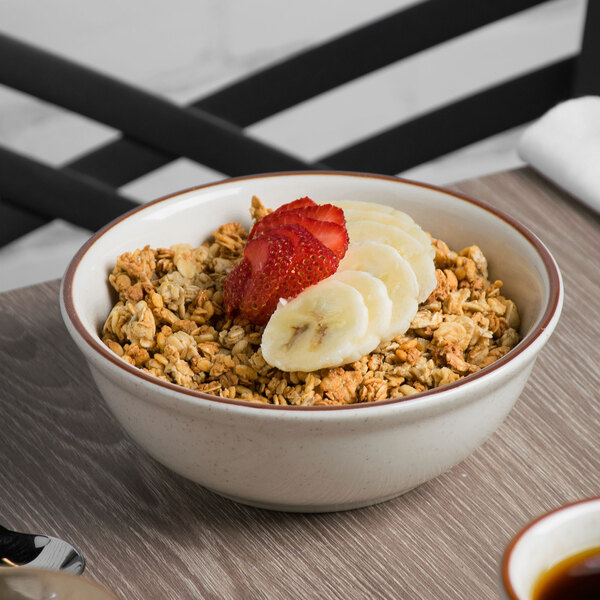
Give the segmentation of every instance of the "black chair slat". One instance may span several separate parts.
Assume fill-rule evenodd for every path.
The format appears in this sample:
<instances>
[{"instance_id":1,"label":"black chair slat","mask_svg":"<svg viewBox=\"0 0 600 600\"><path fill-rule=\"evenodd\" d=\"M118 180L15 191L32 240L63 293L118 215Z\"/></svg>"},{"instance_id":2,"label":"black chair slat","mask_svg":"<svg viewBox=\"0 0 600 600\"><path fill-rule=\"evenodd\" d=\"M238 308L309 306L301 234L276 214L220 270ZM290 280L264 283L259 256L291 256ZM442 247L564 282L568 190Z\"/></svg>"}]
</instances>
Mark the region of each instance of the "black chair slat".
<instances>
[{"instance_id":1,"label":"black chair slat","mask_svg":"<svg viewBox=\"0 0 600 600\"><path fill-rule=\"evenodd\" d=\"M538 117L554 105L570 96L575 62L573 57L554 64L489 89L400 125L322 158L321 160L336 169L373 171L394 175L490 136L528 122Z\"/></svg>"},{"instance_id":2,"label":"black chair slat","mask_svg":"<svg viewBox=\"0 0 600 600\"><path fill-rule=\"evenodd\" d=\"M176 158L174 155L157 150L127 137L122 137L116 140L73 160L67 165L69 169L98 179L117 188L122 186L159 168L168 164Z\"/></svg>"},{"instance_id":3,"label":"black chair slat","mask_svg":"<svg viewBox=\"0 0 600 600\"><path fill-rule=\"evenodd\" d=\"M282 171L314 167L304 161L244 135L240 128L197 109L176 106L168 101L62 58L0 34L0 82L21 91L83 115L117 129L137 140L175 156L184 156L228 175L239 175L271 171Z\"/></svg>"},{"instance_id":4,"label":"black chair slat","mask_svg":"<svg viewBox=\"0 0 600 600\"><path fill-rule=\"evenodd\" d=\"M234 163L240 156L251 161L237 170L225 168L198 156L200 146L205 148L205 154L212 155L210 148L213 133L222 142L214 144L215 154L223 156L226 142L242 136L238 126L246 126L335 87L415 53L549 0L505 0L500 3L488 3L477 0L427 0L374 22L260 71L194 103L190 109L180 109L148 94L0 34L0 80L17 88L125 131L127 135L71 162L66 168L67 178L77 172L97 178L117 188L168 163L181 154L225 173L234 175L248 172L327 167L323 162L311 165L259 143L257 153L267 152L266 160L257 159L246 144L237 155L235 144L227 149ZM449 107L330 155L333 168L397 172L481 138L470 125L443 151L435 131L433 135L438 146L433 157L425 150L427 135L422 135L428 123L438 125L453 115L457 118L469 108L461 102L453 109ZM584 44L588 60L579 60L575 93L598 93L597 62L588 58L598 56L600 35L594 34L600 24L600 4L589 1ZM161 123L148 136L144 122L140 136L140 123L165 109L178 111L182 122L175 119L175 142L166 146L162 142L173 135ZM40 215L17 207L0 199L0 212L20 211L25 229L37 226L45 220ZM210 133L198 144L198 131L194 130L187 140L183 130L190 114ZM398 153L395 139L405 138L411 131L420 133L423 143ZM132 107L139 99L144 110L131 128L119 126L122 120L131 124ZM127 111L115 115L110 102L121 104L121 93L126 93ZM31 88L25 80L28 67L42 78ZM62 95L56 83L57 75L67 83L67 91ZM273 166L271 152L286 164ZM91 100L88 111L80 110L79 103ZM37 83L47 90L42 94L37 91ZM13 85L15 78L24 85ZM108 93L109 107L105 102Z\"/></svg>"},{"instance_id":5,"label":"black chair slat","mask_svg":"<svg viewBox=\"0 0 600 600\"><path fill-rule=\"evenodd\" d=\"M548 0L505 0L501 2L483 2L479 0L462 0L451 2L447 0L429 0L390 15L255 73L195 102L192 106L201 109L242 127L248 126L294 105L422 50L539 4ZM173 157L122 137L70 163L70 168L99 178L118 187L168 163Z\"/></svg>"},{"instance_id":6,"label":"black chair slat","mask_svg":"<svg viewBox=\"0 0 600 600\"><path fill-rule=\"evenodd\" d=\"M0 147L0 195L3 199L3 204L15 206L48 218L60 218L93 231L98 229L121 214L137 206L136 202L117 193L113 189L85 176L64 169L59 171L32 159Z\"/></svg>"},{"instance_id":7,"label":"black chair slat","mask_svg":"<svg viewBox=\"0 0 600 600\"><path fill-rule=\"evenodd\" d=\"M573 96L577 97L587 95L600 95L600 2L597 0L588 0L587 5L587 11L584 31L581 49L577 62L573 87Z\"/></svg>"},{"instance_id":8,"label":"black chair slat","mask_svg":"<svg viewBox=\"0 0 600 600\"><path fill-rule=\"evenodd\" d=\"M46 218L22 208L0 200L0 247L1 247L19 238L33 230L48 222Z\"/></svg>"},{"instance_id":9,"label":"black chair slat","mask_svg":"<svg viewBox=\"0 0 600 600\"><path fill-rule=\"evenodd\" d=\"M499 20L549 0L503 0L499 2L488 2L480 0L428 0L408 7L258 72L194 104L195 106L241 126L247 126L318 95L390 64Z\"/></svg>"},{"instance_id":10,"label":"black chair slat","mask_svg":"<svg viewBox=\"0 0 600 600\"><path fill-rule=\"evenodd\" d=\"M132 169L138 168L139 177L169 162L173 157L157 151L126 138L121 138L117 143L105 146L106 149L110 148L110 152L94 152L74 161L65 167L66 173L78 173L102 182L116 188L136 178L135 176L123 179L115 178L118 173L113 169L117 165L125 165L127 170L120 173L132 174ZM52 219L30 213L26 208L20 208L11 205L0 198L0 215L10 215L12 210L18 210L21 217L21 221L18 234L11 236L8 232L13 231L10 226L6 234L0 233L0 247L50 221ZM93 159L89 169L86 168L88 157ZM14 217L14 221L19 221L18 217ZM107 160L102 160L105 155Z\"/></svg>"}]
</instances>

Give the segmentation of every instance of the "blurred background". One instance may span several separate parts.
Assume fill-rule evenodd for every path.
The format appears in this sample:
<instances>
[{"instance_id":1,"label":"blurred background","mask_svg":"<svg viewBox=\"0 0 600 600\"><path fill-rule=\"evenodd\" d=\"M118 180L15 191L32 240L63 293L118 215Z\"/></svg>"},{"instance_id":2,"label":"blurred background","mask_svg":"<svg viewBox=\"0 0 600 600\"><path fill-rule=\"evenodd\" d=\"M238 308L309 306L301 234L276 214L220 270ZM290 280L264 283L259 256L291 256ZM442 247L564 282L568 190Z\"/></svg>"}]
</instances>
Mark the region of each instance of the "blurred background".
<instances>
[{"instance_id":1,"label":"blurred background","mask_svg":"<svg viewBox=\"0 0 600 600\"><path fill-rule=\"evenodd\" d=\"M0 32L78 62L180 104L186 104L260 68L314 46L406 6L418 3L414 0L371 0L367 2L308 0L276 3L269 0L108 0L0 0ZM248 127L247 133L309 161L466 95L579 51L586 0L553 0L377 71ZM56 168L117 137L119 132L0 85L0 144ZM57 219L0 249L0 291L61 277L72 255L91 233ZM441 185L522 165L514 149L524 127L519 127L402 173L406 177ZM180 189L224 178L221 174L182 158L121 188L123 192L140 203Z\"/></svg>"}]
</instances>

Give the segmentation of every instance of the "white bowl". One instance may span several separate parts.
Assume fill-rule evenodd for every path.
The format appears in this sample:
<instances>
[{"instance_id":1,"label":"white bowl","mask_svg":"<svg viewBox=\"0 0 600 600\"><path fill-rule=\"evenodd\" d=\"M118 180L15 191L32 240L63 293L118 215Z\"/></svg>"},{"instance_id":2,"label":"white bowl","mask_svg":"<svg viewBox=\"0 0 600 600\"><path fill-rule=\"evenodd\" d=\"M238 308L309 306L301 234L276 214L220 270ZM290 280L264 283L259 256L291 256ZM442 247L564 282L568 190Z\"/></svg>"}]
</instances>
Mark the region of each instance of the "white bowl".
<instances>
[{"instance_id":1,"label":"white bowl","mask_svg":"<svg viewBox=\"0 0 600 600\"><path fill-rule=\"evenodd\" d=\"M544 572L566 559L585 551L600 547L600 497L584 500L561 507L538 518L518 533L507 549L503 558L501 574L504 598L511 600L531 600L534 584Z\"/></svg>"},{"instance_id":2,"label":"white bowl","mask_svg":"<svg viewBox=\"0 0 600 600\"><path fill-rule=\"evenodd\" d=\"M391 177L349 173L305 172L238 178L188 190L137 208L105 227L84 245L68 267L61 289L61 308L67 328L86 358L101 394L125 430L153 457L176 472L224 496L255 506L292 511L332 511L366 506L397 496L449 469L473 452L502 422L520 394L538 354L557 323L562 304L562 284L557 266L542 242L513 219L481 203L444 190ZM350 199L385 203L408 212L418 223L455 249L478 243L489 261L492 278L502 279L507 296L515 300L521 315L523 339L510 353L483 370L441 389L374 404L337 407L270 406L220 398L165 383L123 362L102 343L98 334L114 300L106 280L119 254L146 245L165 248L177 242L200 243L220 224L235 220L249 223L250 196L257 195L272 208L306 194L319 201Z\"/></svg>"}]
</instances>

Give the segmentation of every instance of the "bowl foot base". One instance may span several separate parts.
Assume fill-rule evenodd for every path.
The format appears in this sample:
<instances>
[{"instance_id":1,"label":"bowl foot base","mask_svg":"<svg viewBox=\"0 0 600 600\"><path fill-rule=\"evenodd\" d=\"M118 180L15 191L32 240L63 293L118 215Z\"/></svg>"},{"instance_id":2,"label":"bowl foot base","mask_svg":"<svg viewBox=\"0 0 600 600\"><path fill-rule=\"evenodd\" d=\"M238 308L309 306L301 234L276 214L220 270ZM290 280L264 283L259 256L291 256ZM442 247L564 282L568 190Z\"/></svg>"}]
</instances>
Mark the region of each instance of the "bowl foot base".
<instances>
[{"instance_id":1,"label":"bowl foot base","mask_svg":"<svg viewBox=\"0 0 600 600\"><path fill-rule=\"evenodd\" d=\"M212 492L229 500L242 504L256 508L281 512L302 513L317 513L338 512L363 508L391 500L411 491L413 488L392 494L384 497L353 502L334 504L290 504L263 502L259 500L255 500L237 497L211 488L207 488Z\"/></svg>"}]
</instances>

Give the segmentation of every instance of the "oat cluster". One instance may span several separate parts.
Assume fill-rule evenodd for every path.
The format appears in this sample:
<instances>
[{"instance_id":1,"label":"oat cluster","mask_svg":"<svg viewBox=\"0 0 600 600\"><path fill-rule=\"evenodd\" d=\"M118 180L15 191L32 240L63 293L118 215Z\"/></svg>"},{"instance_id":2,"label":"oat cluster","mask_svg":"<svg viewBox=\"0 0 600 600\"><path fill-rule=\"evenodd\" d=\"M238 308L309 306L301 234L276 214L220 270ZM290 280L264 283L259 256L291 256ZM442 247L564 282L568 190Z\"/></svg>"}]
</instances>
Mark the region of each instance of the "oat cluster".
<instances>
[{"instance_id":1,"label":"oat cluster","mask_svg":"<svg viewBox=\"0 0 600 600\"><path fill-rule=\"evenodd\" d=\"M213 239L197 247L179 243L167 249L146 247L118 257L109 281L119 297L102 328L102 341L123 360L160 379L202 392L222 397L269 404L315 406L370 402L410 395L453 382L490 364L507 353L519 340L519 316L515 303L501 294L502 281L489 282L486 259L479 248L473 245L455 253L441 240L434 239L437 287L419 309L408 331L351 364L312 372L283 372L268 365L262 357L260 346L263 327L254 325L240 317L228 318L223 307L223 282L228 273L241 259L248 232L238 223L228 223L213 232ZM268 212L257 199L253 199L251 216L258 220Z\"/></svg>"}]
</instances>

